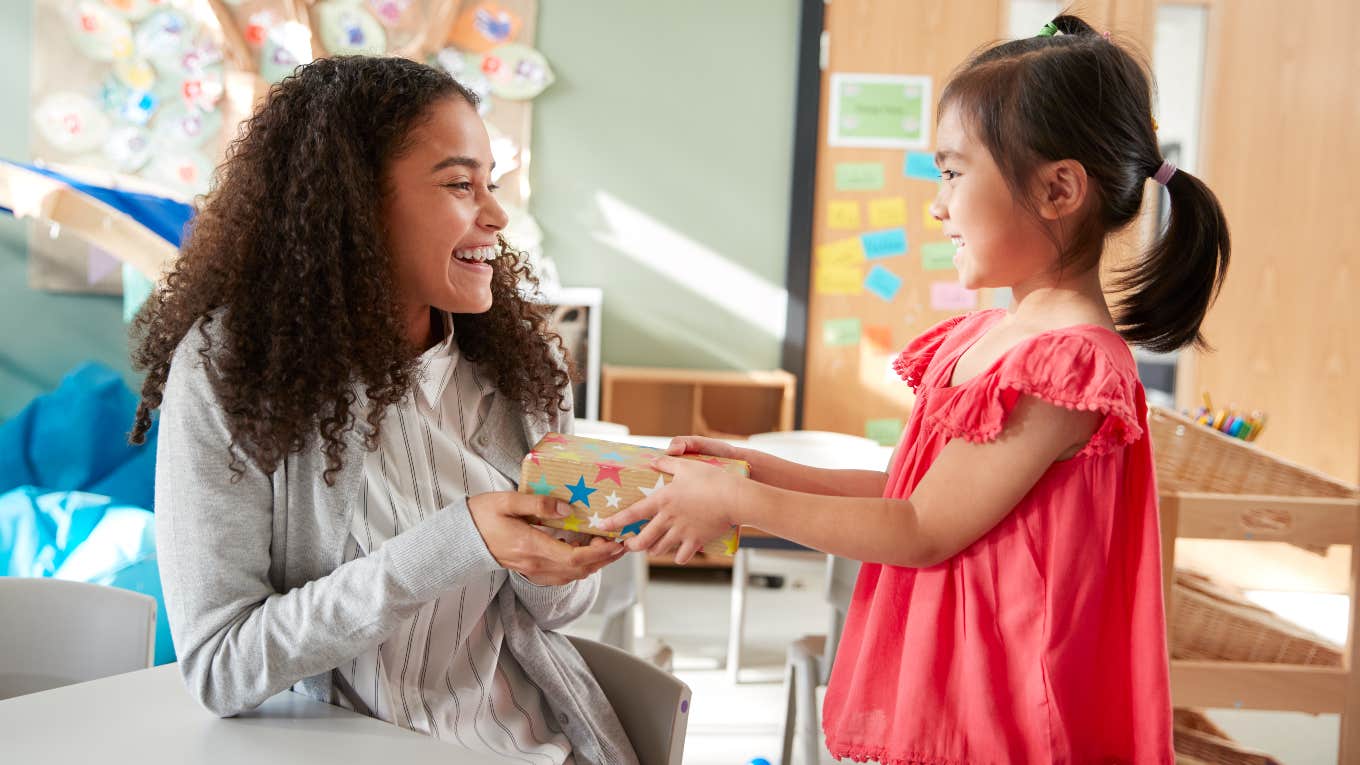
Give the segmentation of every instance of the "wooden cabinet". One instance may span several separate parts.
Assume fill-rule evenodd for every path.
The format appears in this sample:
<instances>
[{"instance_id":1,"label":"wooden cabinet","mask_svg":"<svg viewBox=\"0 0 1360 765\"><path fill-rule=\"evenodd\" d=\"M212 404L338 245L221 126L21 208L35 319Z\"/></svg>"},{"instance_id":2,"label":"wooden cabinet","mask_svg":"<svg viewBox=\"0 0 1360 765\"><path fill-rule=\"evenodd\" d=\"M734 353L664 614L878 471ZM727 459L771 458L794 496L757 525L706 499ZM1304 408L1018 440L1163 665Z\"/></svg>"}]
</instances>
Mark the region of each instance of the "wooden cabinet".
<instances>
[{"instance_id":1,"label":"wooden cabinet","mask_svg":"<svg viewBox=\"0 0 1360 765\"><path fill-rule=\"evenodd\" d=\"M601 419L627 426L633 435L668 436L695 434L721 438L743 438L756 433L793 429L796 379L784 370L740 372L631 367L604 365L602 372Z\"/></svg>"}]
</instances>

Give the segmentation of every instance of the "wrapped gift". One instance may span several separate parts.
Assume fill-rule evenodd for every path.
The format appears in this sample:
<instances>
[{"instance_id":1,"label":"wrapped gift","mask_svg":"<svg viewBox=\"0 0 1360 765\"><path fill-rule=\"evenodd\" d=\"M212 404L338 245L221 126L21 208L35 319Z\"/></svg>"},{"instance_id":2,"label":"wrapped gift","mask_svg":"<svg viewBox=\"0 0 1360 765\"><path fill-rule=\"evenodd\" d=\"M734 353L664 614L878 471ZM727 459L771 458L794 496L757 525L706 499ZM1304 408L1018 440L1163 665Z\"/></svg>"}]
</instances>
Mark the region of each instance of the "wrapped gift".
<instances>
[{"instance_id":1,"label":"wrapped gift","mask_svg":"<svg viewBox=\"0 0 1360 765\"><path fill-rule=\"evenodd\" d=\"M546 526L608 537L622 537L638 533L646 521L639 521L618 531L607 531L600 527L603 521L664 487L671 477L652 468L650 460L666 454L664 450L549 432L521 462L520 493L551 496L571 505L571 516L541 520ZM709 462L728 472L749 478L749 464L740 460L687 453L680 458ZM734 556L739 543L739 528L733 528L728 534L703 546L700 551L710 555Z\"/></svg>"}]
</instances>

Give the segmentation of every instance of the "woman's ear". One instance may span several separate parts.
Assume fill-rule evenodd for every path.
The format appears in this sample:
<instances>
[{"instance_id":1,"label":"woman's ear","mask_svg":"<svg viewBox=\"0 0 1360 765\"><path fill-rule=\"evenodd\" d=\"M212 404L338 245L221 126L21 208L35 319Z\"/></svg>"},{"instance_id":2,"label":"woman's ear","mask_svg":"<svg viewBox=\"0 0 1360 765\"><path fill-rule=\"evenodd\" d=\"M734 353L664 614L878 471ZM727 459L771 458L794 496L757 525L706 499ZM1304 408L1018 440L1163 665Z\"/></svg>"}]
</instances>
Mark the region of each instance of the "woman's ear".
<instances>
[{"instance_id":1,"label":"woman's ear","mask_svg":"<svg viewBox=\"0 0 1360 765\"><path fill-rule=\"evenodd\" d=\"M1056 221L1078 212L1084 207L1089 189L1089 179L1083 165L1075 160L1066 159L1047 163L1040 168L1036 175L1034 192L1036 196L1037 207L1043 219Z\"/></svg>"}]
</instances>

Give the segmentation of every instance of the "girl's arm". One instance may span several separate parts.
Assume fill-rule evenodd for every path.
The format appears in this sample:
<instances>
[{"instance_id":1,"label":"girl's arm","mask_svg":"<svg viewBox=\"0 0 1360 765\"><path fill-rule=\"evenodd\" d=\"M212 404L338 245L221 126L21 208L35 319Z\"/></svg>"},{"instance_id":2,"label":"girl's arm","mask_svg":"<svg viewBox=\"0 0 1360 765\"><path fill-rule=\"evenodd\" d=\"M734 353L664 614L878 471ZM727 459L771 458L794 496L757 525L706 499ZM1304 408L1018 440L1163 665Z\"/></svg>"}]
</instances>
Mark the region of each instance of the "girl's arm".
<instances>
[{"instance_id":1,"label":"girl's arm","mask_svg":"<svg viewBox=\"0 0 1360 765\"><path fill-rule=\"evenodd\" d=\"M678 547L677 562L686 562L702 544L722 536L733 524L750 525L803 545L847 558L908 567L931 567L960 552L997 525L1030 490L1056 460L1074 453L1093 435L1101 419L1098 413L1065 409L1026 395L1016 405L997 440L975 444L957 438L948 443L907 500L816 496L742 480L709 465L670 457L658 459L655 466L676 476L666 488L605 521L614 530L640 519L652 518L639 535L628 540L627 547L662 553Z\"/></svg>"},{"instance_id":2,"label":"girl's arm","mask_svg":"<svg viewBox=\"0 0 1360 765\"><path fill-rule=\"evenodd\" d=\"M755 449L736 447L720 440L697 436L687 436L674 438L668 448L668 453L674 455L693 453L744 460L751 465L751 479L765 485L797 492L830 496L881 497L886 481L886 472L870 470L836 469L817 468L786 460Z\"/></svg>"}]
</instances>

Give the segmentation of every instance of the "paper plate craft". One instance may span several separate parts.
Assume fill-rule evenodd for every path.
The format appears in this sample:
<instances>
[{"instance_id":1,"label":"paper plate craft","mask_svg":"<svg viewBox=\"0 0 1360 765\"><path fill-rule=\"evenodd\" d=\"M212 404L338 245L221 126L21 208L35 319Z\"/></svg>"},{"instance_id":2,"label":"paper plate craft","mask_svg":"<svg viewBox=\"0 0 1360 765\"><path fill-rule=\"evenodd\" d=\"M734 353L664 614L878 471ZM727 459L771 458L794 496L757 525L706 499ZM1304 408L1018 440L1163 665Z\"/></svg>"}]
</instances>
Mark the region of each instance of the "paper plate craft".
<instances>
[{"instance_id":1,"label":"paper plate craft","mask_svg":"<svg viewBox=\"0 0 1360 765\"><path fill-rule=\"evenodd\" d=\"M268 82L275 83L292 74L296 67L312 60L310 34L305 26L296 22L286 22L270 29L260 53L259 68L260 76Z\"/></svg>"},{"instance_id":2,"label":"paper plate craft","mask_svg":"<svg viewBox=\"0 0 1360 765\"><path fill-rule=\"evenodd\" d=\"M156 116L152 130L153 139L159 148L181 147L198 148L220 132L223 120L221 114L216 111L203 111L180 104L169 104Z\"/></svg>"},{"instance_id":3,"label":"paper plate craft","mask_svg":"<svg viewBox=\"0 0 1360 765\"><path fill-rule=\"evenodd\" d=\"M395 28L401 25L406 15L412 6L412 0L367 0L367 6L374 17L384 26L390 29Z\"/></svg>"},{"instance_id":4,"label":"paper plate craft","mask_svg":"<svg viewBox=\"0 0 1360 765\"><path fill-rule=\"evenodd\" d=\"M214 166L198 150L188 149L163 151L159 146L146 168L139 174L143 177L187 195L206 193Z\"/></svg>"},{"instance_id":5,"label":"paper plate craft","mask_svg":"<svg viewBox=\"0 0 1360 765\"><path fill-rule=\"evenodd\" d=\"M486 52L497 46L515 41L522 24L519 16L495 2L478 2L470 5L460 13L449 34L448 43L463 50L478 53Z\"/></svg>"},{"instance_id":6,"label":"paper plate craft","mask_svg":"<svg viewBox=\"0 0 1360 765\"><path fill-rule=\"evenodd\" d=\"M433 63L443 69L463 86L475 94L479 98L478 113L484 117L490 112L492 88L489 80L480 70L481 54L469 54L452 47L446 47L435 54Z\"/></svg>"},{"instance_id":7,"label":"paper plate craft","mask_svg":"<svg viewBox=\"0 0 1360 765\"><path fill-rule=\"evenodd\" d=\"M82 54L93 60L107 62L132 55L133 49L133 34L129 21L101 3L90 0L83 0L71 6L67 13L67 23L75 46Z\"/></svg>"},{"instance_id":8,"label":"paper plate craft","mask_svg":"<svg viewBox=\"0 0 1360 765\"><path fill-rule=\"evenodd\" d=\"M518 44L508 44L496 48L484 54L480 69L490 82L492 92L498 97L510 100L528 100L534 98L554 81L554 76L545 58L537 50Z\"/></svg>"},{"instance_id":9,"label":"paper plate craft","mask_svg":"<svg viewBox=\"0 0 1360 765\"><path fill-rule=\"evenodd\" d=\"M164 4L163 0L103 0L103 4L124 18L133 21L141 20L154 10L161 8Z\"/></svg>"},{"instance_id":10,"label":"paper plate craft","mask_svg":"<svg viewBox=\"0 0 1360 765\"><path fill-rule=\"evenodd\" d=\"M326 0L315 7L314 12L322 43L326 51L332 55L379 55L386 51L386 34L381 24L360 5L350 0Z\"/></svg>"},{"instance_id":11,"label":"paper plate craft","mask_svg":"<svg viewBox=\"0 0 1360 765\"><path fill-rule=\"evenodd\" d=\"M153 67L145 60L134 58L126 58L115 61L112 68L115 76L131 90L140 91L150 91L156 83L156 73Z\"/></svg>"},{"instance_id":12,"label":"paper plate craft","mask_svg":"<svg viewBox=\"0 0 1360 765\"><path fill-rule=\"evenodd\" d=\"M134 126L122 126L111 131L103 146L103 156L111 165L112 170L119 173L134 173L147 164L151 155L151 142L147 131L142 128Z\"/></svg>"},{"instance_id":13,"label":"paper plate craft","mask_svg":"<svg viewBox=\"0 0 1360 765\"><path fill-rule=\"evenodd\" d=\"M193 45L195 31L187 17L179 10L168 8L153 13L138 25L135 34L137 54L155 66L160 73L168 77L174 77L181 68L183 56Z\"/></svg>"},{"instance_id":14,"label":"paper plate craft","mask_svg":"<svg viewBox=\"0 0 1360 765\"><path fill-rule=\"evenodd\" d=\"M100 147L107 137L111 126L109 118L101 112L97 103L85 95L67 91L59 91L44 98L33 112L34 122L42 139L62 154L74 155L94 150Z\"/></svg>"}]
</instances>

